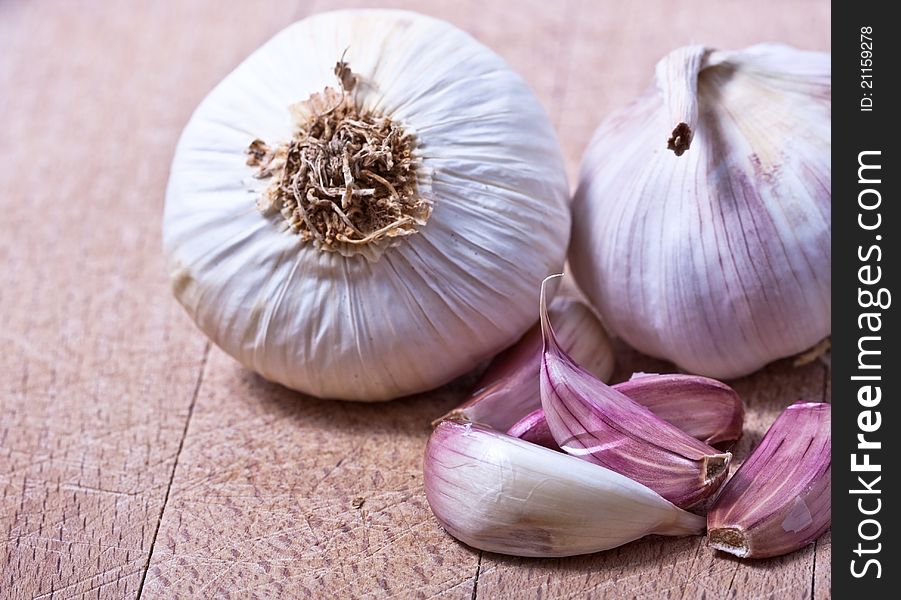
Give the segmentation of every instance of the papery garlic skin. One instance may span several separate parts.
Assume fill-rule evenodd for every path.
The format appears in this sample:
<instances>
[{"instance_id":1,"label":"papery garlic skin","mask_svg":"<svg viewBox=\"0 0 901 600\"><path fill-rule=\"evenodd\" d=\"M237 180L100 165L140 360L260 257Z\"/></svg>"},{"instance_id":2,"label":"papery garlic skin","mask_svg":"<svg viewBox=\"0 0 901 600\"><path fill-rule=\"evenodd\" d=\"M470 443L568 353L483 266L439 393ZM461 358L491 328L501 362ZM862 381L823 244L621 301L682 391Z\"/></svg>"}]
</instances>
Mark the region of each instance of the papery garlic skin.
<instances>
[{"instance_id":1,"label":"papery garlic skin","mask_svg":"<svg viewBox=\"0 0 901 600\"><path fill-rule=\"evenodd\" d=\"M831 71L829 54L801 51L783 45L764 44L733 52L696 47L681 48L662 60L657 69L657 87L602 123L583 158L579 187L573 203L573 237L570 254L573 275L612 333L644 353L670 360L689 372L717 378L732 378L747 374L772 361L804 351L829 335L831 312L831 190ZM686 123L693 134L681 140L682 154L677 156L666 144L680 123Z\"/></svg>"},{"instance_id":2,"label":"papery garlic skin","mask_svg":"<svg viewBox=\"0 0 901 600\"><path fill-rule=\"evenodd\" d=\"M540 367L543 343L540 324L536 323L516 343L494 358L476 385L469 399L442 418L462 419L491 426L499 430L507 430L523 416L541 406L538 374ZM564 349L582 364L584 368L600 379L607 380L612 374L614 366L614 351L608 336L592 309L583 302L565 294L558 294L549 304L548 311L557 328L559 342Z\"/></svg>"},{"instance_id":3,"label":"papery garlic skin","mask_svg":"<svg viewBox=\"0 0 901 600\"><path fill-rule=\"evenodd\" d=\"M424 480L427 499L436 517L450 534L474 548L519 556L544 557L567 556L606 550L650 534L671 535L693 535L703 532L705 519L676 507L645 486L607 469L503 434L476 424L443 420L434 430L426 448L424 463Z\"/></svg>"},{"instance_id":4,"label":"papery garlic skin","mask_svg":"<svg viewBox=\"0 0 901 600\"><path fill-rule=\"evenodd\" d=\"M535 290L542 278L563 265L570 227L568 189L561 151L549 119L527 85L494 53L448 23L413 13L389 10L350 10L318 14L292 25L257 50L220 83L197 108L179 141L168 185L163 238L175 295L199 326L220 348L268 379L316 396L360 400L384 400L433 388L463 374L516 340L534 321ZM358 81L353 93L363 108L390 116L415 136L420 190L429 196L433 210L424 227L376 252L346 256L299 242L277 210L264 215L255 207L268 183L254 178L255 169L246 165L245 149L256 137L272 143L289 139L295 127L289 107L328 87L338 88L334 68L339 58L347 62Z\"/></svg>"}]
</instances>

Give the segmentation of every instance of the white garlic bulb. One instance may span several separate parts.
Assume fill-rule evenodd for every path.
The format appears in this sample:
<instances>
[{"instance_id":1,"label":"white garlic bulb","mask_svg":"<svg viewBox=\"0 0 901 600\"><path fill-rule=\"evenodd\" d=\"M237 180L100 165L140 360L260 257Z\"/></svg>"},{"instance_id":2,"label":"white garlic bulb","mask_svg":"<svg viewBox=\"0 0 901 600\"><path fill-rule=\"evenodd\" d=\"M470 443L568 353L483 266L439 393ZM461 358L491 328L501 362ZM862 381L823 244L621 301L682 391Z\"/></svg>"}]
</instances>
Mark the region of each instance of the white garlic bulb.
<instances>
[{"instance_id":1,"label":"white garlic bulb","mask_svg":"<svg viewBox=\"0 0 901 600\"><path fill-rule=\"evenodd\" d=\"M657 65L657 86L630 106L610 116L598 130L583 160L579 187L573 205L573 239L569 258L578 284L599 311L608 329L645 353L670 360L689 372L719 378L737 377L753 371L774 360L803 351L830 334L831 71L829 55L768 44L728 53L695 46L676 50Z\"/></svg>"},{"instance_id":2,"label":"white garlic bulb","mask_svg":"<svg viewBox=\"0 0 901 600\"><path fill-rule=\"evenodd\" d=\"M246 59L205 98L188 123L178 144L167 191L163 238L175 295L207 336L239 361L269 379L312 395L355 400L383 400L436 387L467 371L510 344L534 322L538 287L543 277L562 268L570 227L568 188L559 145L546 114L525 83L499 57L465 33L441 21L404 11L351 10L314 15L287 28Z\"/></svg>"}]
</instances>

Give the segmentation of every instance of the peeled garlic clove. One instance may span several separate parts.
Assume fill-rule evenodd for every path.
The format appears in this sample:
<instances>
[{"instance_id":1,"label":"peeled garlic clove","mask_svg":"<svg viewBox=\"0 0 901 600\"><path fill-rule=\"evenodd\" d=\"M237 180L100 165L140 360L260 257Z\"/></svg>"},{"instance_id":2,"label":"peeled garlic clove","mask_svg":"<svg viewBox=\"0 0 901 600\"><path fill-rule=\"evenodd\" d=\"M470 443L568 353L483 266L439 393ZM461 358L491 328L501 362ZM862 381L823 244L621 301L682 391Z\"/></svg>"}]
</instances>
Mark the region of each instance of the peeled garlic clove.
<instances>
[{"instance_id":1,"label":"peeled garlic clove","mask_svg":"<svg viewBox=\"0 0 901 600\"><path fill-rule=\"evenodd\" d=\"M554 450L558 450L559 448L549 428L542 408L538 408L518 421L508 429L507 435L538 445Z\"/></svg>"},{"instance_id":2,"label":"peeled garlic clove","mask_svg":"<svg viewBox=\"0 0 901 600\"><path fill-rule=\"evenodd\" d=\"M522 416L541 407L538 374L541 362L542 340L540 325L536 323L518 342L497 356L491 363L476 385L471 397L461 405L440 419L455 418L485 424L500 430L507 430ZM548 310L556 325L561 346L574 357L588 370L600 379L608 379L612 373L614 365L613 349L605 330L593 312L585 303L566 295L558 294L551 302Z\"/></svg>"},{"instance_id":3,"label":"peeled garlic clove","mask_svg":"<svg viewBox=\"0 0 901 600\"><path fill-rule=\"evenodd\" d=\"M515 341L534 323L534 292L542 278L563 266L570 228L569 191L561 151L550 120L524 81L496 54L459 29L434 18L398 10L345 10L315 14L285 29L248 57L205 98L188 122L176 149L166 196L163 239L175 296L206 335L245 366L276 382L316 396L358 400L383 400L431 389L469 371Z\"/></svg>"},{"instance_id":4,"label":"peeled garlic clove","mask_svg":"<svg viewBox=\"0 0 901 600\"><path fill-rule=\"evenodd\" d=\"M772 425L761 442L728 482L708 514L709 546L742 557L760 558L786 554L813 542L829 528L831 523L831 407L828 403L800 403L789 406Z\"/></svg>"},{"instance_id":5,"label":"peeled garlic clove","mask_svg":"<svg viewBox=\"0 0 901 600\"><path fill-rule=\"evenodd\" d=\"M712 495L724 482L731 457L731 453L721 453L656 416L648 409L597 379L578 365L559 347L546 310L545 293L546 279L542 284L540 310L543 337L545 346L540 376L542 406L551 432L558 445L564 452L608 468L646 485L677 506L689 507Z\"/></svg>"},{"instance_id":6,"label":"peeled garlic clove","mask_svg":"<svg viewBox=\"0 0 901 600\"><path fill-rule=\"evenodd\" d=\"M425 451L424 476L426 495L433 512L448 533L474 548L519 556L542 557L568 556L606 550L650 534L671 535L694 535L704 532L704 518L681 510L646 487L610 470L523 441L473 423L443 421L434 429Z\"/></svg>"},{"instance_id":7,"label":"peeled garlic clove","mask_svg":"<svg viewBox=\"0 0 901 600\"><path fill-rule=\"evenodd\" d=\"M659 418L670 423L689 435L712 446L730 446L741 437L744 414L743 405L737 393L729 386L716 380L704 377L679 374L653 374L634 378L611 387L647 408Z\"/></svg>"},{"instance_id":8,"label":"peeled garlic clove","mask_svg":"<svg viewBox=\"0 0 901 600\"><path fill-rule=\"evenodd\" d=\"M712 379L696 376L676 374L668 375L643 375L611 387L647 408L658 417L668 422L689 435L710 445L730 446L741 437L743 421L743 406L737 394L727 385ZM542 408L538 409L516 423L508 430L508 434L553 449L557 447L546 421Z\"/></svg>"},{"instance_id":9,"label":"peeled garlic clove","mask_svg":"<svg viewBox=\"0 0 901 600\"><path fill-rule=\"evenodd\" d=\"M674 51L657 65L657 86L628 107L610 116L599 128L583 158L579 186L574 199L573 237L569 255L572 274L610 331L644 353L667 359L689 372L721 379L742 376L772 361L802 352L829 335L831 314L831 191L831 70L829 54L801 51L783 45L763 44L732 53L694 46Z\"/></svg>"}]
</instances>

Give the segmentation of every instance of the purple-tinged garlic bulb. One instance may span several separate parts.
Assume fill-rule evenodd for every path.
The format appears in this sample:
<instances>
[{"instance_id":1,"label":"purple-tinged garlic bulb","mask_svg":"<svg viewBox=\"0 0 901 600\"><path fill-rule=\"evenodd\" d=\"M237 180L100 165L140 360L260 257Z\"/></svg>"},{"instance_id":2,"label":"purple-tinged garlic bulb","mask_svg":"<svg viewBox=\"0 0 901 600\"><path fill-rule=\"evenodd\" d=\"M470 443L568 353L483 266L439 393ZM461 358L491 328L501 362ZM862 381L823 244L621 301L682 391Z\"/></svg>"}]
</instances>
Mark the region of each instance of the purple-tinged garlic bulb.
<instances>
[{"instance_id":1,"label":"purple-tinged garlic bulb","mask_svg":"<svg viewBox=\"0 0 901 600\"><path fill-rule=\"evenodd\" d=\"M644 353L668 359L689 372L716 378L734 378L754 371L771 361L802 352L830 335L831 71L829 54L803 51L782 45L764 44L737 51L720 51L698 46L677 49L657 64L656 86L631 105L609 117L600 127L583 158L580 181L573 208L573 238L569 256L574 276L610 331Z\"/></svg>"}]
</instances>

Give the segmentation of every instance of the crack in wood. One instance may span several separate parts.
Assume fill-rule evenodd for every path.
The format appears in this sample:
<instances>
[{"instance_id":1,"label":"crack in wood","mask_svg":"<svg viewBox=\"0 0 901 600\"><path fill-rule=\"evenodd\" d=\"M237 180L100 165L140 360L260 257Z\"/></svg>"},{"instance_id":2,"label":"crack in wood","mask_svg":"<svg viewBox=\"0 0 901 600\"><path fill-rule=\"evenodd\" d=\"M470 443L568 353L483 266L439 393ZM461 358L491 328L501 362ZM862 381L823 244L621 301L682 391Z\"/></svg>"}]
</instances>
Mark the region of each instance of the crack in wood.
<instances>
[{"instance_id":1,"label":"crack in wood","mask_svg":"<svg viewBox=\"0 0 901 600\"><path fill-rule=\"evenodd\" d=\"M811 581L810 596L811 600L815 599L816 575L816 557L818 545L818 540L814 541L813 557L811 573Z\"/></svg>"},{"instance_id":2,"label":"crack in wood","mask_svg":"<svg viewBox=\"0 0 901 600\"><path fill-rule=\"evenodd\" d=\"M208 340L205 345L196 383L189 406L182 433L172 467L168 483L152 539L136 596L136 600L141 600L146 580L166 506L169 498L180 456L182 452L190 423L203 381L207 365L211 344Z\"/></svg>"},{"instance_id":3,"label":"crack in wood","mask_svg":"<svg viewBox=\"0 0 901 600\"><path fill-rule=\"evenodd\" d=\"M483 555L483 551L480 550L479 553L476 572L474 579L473 589L472 591L471 600L476 600L478 591L478 586L481 568L482 559Z\"/></svg>"}]
</instances>

